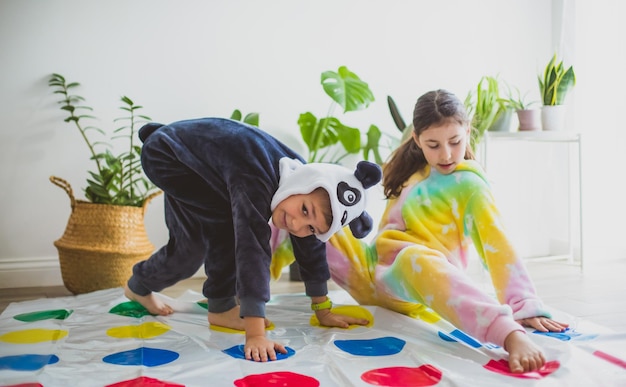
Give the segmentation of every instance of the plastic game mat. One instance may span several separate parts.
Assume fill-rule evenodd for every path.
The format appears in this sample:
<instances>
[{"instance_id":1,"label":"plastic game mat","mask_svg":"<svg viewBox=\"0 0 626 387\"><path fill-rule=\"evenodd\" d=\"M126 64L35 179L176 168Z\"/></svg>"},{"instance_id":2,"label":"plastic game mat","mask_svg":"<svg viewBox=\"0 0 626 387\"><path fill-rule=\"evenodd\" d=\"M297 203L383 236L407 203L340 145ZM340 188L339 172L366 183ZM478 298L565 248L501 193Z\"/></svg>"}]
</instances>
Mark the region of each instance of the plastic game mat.
<instances>
[{"instance_id":1,"label":"plastic game mat","mask_svg":"<svg viewBox=\"0 0 626 387\"><path fill-rule=\"evenodd\" d=\"M414 319L379 307L360 306L344 291L331 291L335 309L347 314L366 317L371 322L367 327L355 326L345 329L320 327L309 307L310 299L303 294L278 295L267 305L267 317L273 322L267 331L269 337L286 345L288 352L275 361L260 363L244 360L242 351L244 340L243 332L208 326L206 305L201 294L190 291L175 299L164 297L176 312L168 317L150 316L140 305L126 299L120 287L76 296L11 303L0 316L0 386L239 386L295 386L299 387L334 386L626 386L626 332L615 332L583 320L575 320L555 312L555 317L573 324L567 331L548 335L528 330L530 337L544 348L548 361L540 371L514 375L508 372L505 352L495 345L479 342L428 311Z\"/></svg>"}]
</instances>

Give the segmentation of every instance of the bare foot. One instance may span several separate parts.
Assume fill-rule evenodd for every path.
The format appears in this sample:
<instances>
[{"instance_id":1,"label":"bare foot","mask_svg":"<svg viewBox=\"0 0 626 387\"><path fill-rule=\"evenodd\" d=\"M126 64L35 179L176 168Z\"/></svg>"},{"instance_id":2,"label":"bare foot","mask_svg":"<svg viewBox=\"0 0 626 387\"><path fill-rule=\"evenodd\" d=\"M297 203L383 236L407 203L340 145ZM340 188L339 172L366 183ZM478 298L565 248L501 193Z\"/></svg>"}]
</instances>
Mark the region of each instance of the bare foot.
<instances>
[{"instance_id":1,"label":"bare foot","mask_svg":"<svg viewBox=\"0 0 626 387\"><path fill-rule=\"evenodd\" d=\"M139 303L147 309L150 314L156 315L160 315L164 316L172 314L173 310L170 306L166 304L152 293L145 296L141 296L137 294L130 290L127 283L124 288L124 293L127 298L131 300Z\"/></svg>"},{"instance_id":2,"label":"bare foot","mask_svg":"<svg viewBox=\"0 0 626 387\"><path fill-rule=\"evenodd\" d=\"M530 340L524 332L518 331L512 331L505 339L504 348L509 354L509 368L512 373L521 373L533 371L540 369L545 363L545 357L541 349Z\"/></svg>"},{"instance_id":3,"label":"bare foot","mask_svg":"<svg viewBox=\"0 0 626 387\"><path fill-rule=\"evenodd\" d=\"M225 312L220 313L216 313L208 312L208 321L210 325L214 325L237 330L245 330L244 324L244 320L240 316L240 306L238 305ZM265 328L269 327L271 323L268 319L265 319Z\"/></svg>"}]
</instances>

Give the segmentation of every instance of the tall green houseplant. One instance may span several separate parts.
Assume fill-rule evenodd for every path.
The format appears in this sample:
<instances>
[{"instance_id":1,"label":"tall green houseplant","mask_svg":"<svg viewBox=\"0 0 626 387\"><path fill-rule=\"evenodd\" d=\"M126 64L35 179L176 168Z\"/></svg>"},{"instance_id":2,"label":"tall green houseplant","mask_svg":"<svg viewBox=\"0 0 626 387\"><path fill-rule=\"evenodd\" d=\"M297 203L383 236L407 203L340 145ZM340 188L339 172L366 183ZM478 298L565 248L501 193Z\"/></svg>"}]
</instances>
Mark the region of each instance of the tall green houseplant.
<instances>
[{"instance_id":1,"label":"tall green houseplant","mask_svg":"<svg viewBox=\"0 0 626 387\"><path fill-rule=\"evenodd\" d=\"M501 90L503 82L496 77L492 76L483 76L478 83L475 89L470 90L467 95L464 104L471 119L472 125L474 129L471 134L471 144L474 149L480 142L485 132L491 128L501 115L505 114L510 107L510 100L501 96Z\"/></svg>"},{"instance_id":2,"label":"tall green houseplant","mask_svg":"<svg viewBox=\"0 0 626 387\"><path fill-rule=\"evenodd\" d=\"M109 135L101 129L89 124L94 117L87 113L93 109L83 104L84 98L72 92L81 85L76 82L68 82L61 74L51 74L49 85L61 98L58 102L67 115L64 121L76 128L89 150L96 170L88 171L87 186L84 191L88 201L75 199L72 188L68 182L55 176L50 177L51 182L65 190L70 199L71 213L64 233L54 244L58 251L61 273L65 287L73 293L78 294L104 289L123 286L131 275L133 265L149 257L155 248L149 239L143 222L146 208L151 199L161 193L144 175L140 160L141 146L136 131L150 118L138 112L143 108L124 95L120 109L125 112L123 117L114 120L120 126L112 130ZM127 147L118 154L113 154L111 142L117 139L127 140Z\"/></svg>"},{"instance_id":3,"label":"tall green houseplant","mask_svg":"<svg viewBox=\"0 0 626 387\"><path fill-rule=\"evenodd\" d=\"M369 161L369 154L372 153L376 163L382 164L382 158L379 152L379 142L382 134L377 126L371 124L365 136L366 140L363 145L362 137L363 133L360 129L344 125L338 118L334 116L334 112L338 105L346 113L366 109L375 99L367 83L362 80L345 66L340 66L337 72L331 71L326 71L321 74L321 84L325 93L333 100L325 117L318 119L312 112L301 113L298 120L301 136L308 148L308 162L323 162L340 163L342 159L351 154L356 154L363 150L363 158ZM342 145L338 150L335 145Z\"/></svg>"},{"instance_id":4,"label":"tall green houseplant","mask_svg":"<svg viewBox=\"0 0 626 387\"><path fill-rule=\"evenodd\" d=\"M141 125L151 119L147 116L138 113L143 108L125 96L121 97L121 108L127 115L114 119L122 125L113 130L109 139L104 139L97 141L91 137L97 134L106 135L105 131L89 124L85 121L96 118L86 113L94 109L83 104L85 98L72 92L81 85L77 82L68 82L62 75L54 73L49 80L49 85L61 98L58 102L67 116L64 121L68 123L72 123L79 132L89 150L96 167L96 171L89 171L89 177L84 192L87 199L93 203L142 207L146 199L156 191L156 187L144 176L140 160L141 146L136 134ZM122 138L128 142L126 150L116 155L111 152L112 145L109 141Z\"/></svg>"}]
</instances>

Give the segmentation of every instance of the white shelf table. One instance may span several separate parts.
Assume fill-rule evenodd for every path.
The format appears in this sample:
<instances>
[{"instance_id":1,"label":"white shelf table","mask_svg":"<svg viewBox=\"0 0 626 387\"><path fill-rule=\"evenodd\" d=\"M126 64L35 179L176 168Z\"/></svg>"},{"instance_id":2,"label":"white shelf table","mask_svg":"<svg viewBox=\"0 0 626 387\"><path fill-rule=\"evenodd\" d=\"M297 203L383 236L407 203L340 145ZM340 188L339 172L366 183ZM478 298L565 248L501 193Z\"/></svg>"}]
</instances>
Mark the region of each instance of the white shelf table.
<instances>
[{"instance_id":1,"label":"white shelf table","mask_svg":"<svg viewBox=\"0 0 626 387\"><path fill-rule=\"evenodd\" d=\"M582 156L581 133L562 131L539 131L493 132L486 131L479 146L479 151L482 151L480 159L483 167L486 172L489 161L489 148L495 145L494 143L502 141L525 142L552 143L562 143L568 146L568 172L567 177L568 187L571 187L571 174L572 162L570 158L572 146L576 151L576 164L578 179L578 204L577 209L574 205L570 189L568 188L567 202L568 212L568 239L569 249L567 254L552 255L528 258L534 261L541 260L566 260L570 263L574 263L574 247L573 236L576 231L572 224L571 214L577 211L579 224L578 227L578 239L579 257L578 264L583 271L583 230L582 207Z\"/></svg>"}]
</instances>

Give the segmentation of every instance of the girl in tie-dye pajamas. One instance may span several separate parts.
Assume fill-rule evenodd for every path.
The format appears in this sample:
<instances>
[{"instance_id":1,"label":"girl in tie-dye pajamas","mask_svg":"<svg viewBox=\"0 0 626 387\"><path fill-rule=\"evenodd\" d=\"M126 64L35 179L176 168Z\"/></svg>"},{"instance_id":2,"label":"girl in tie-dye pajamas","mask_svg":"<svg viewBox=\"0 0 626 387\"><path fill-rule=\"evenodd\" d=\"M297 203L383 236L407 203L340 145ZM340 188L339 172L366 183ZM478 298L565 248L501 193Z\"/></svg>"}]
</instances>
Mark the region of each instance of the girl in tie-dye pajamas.
<instances>
[{"instance_id":1,"label":"girl in tie-dye pajamas","mask_svg":"<svg viewBox=\"0 0 626 387\"><path fill-rule=\"evenodd\" d=\"M541 331L562 331L567 325L553 320L536 293L528 273L505 232L484 172L474 158L469 145L471 126L463 104L455 95L442 89L426 93L418 99L414 112L412 135L391 156L383 171L384 195L389 199L377 234L370 245L351 236L349 230L343 230L333 236L327 246L327 257L333 280L345 289L361 304L377 305L415 317L428 308L479 340L499 345L509 352L509 366L512 372L526 372L541 368L545 363L543 352L528 338L522 326L532 327ZM489 271L496 294L497 300L477 286L466 273L470 248L475 248L484 266Z\"/></svg>"}]
</instances>

